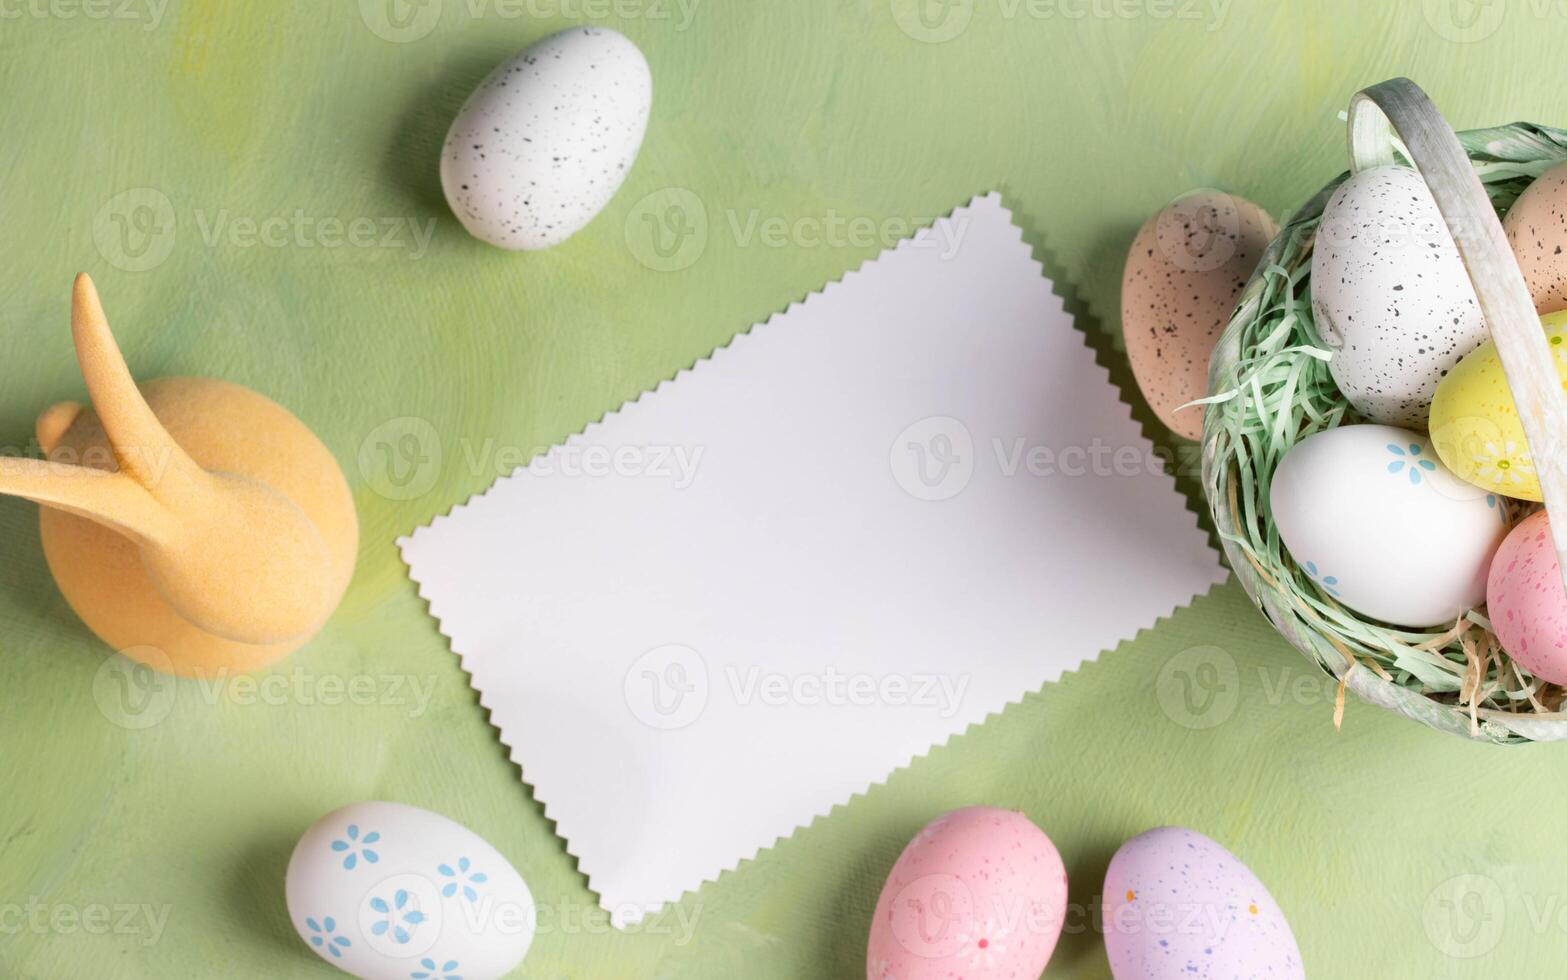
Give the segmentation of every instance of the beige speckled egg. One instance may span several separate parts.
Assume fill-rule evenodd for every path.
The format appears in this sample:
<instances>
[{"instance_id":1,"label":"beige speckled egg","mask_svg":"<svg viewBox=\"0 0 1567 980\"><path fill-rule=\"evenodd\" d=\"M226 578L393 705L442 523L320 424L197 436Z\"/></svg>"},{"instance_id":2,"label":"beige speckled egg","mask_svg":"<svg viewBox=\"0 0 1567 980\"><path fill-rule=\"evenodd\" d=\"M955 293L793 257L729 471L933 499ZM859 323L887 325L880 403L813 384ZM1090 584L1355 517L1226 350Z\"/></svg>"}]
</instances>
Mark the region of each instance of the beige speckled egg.
<instances>
[{"instance_id":1,"label":"beige speckled egg","mask_svg":"<svg viewBox=\"0 0 1567 980\"><path fill-rule=\"evenodd\" d=\"M1562 163L1545 172L1520 196L1504 219L1504 227L1516 259L1528 285L1538 313L1542 315L1567 309L1567 163Z\"/></svg>"},{"instance_id":2,"label":"beige speckled egg","mask_svg":"<svg viewBox=\"0 0 1567 980\"><path fill-rule=\"evenodd\" d=\"M1213 190L1199 190L1177 199L1143 225L1129 250L1122 287L1122 317L1127 353L1139 387L1158 417L1175 433L1195 440L1201 437L1202 411L1198 406L1176 411L1183 405L1205 396L1209 357L1261 255L1279 228L1270 215L1248 200Z\"/></svg>"}]
</instances>

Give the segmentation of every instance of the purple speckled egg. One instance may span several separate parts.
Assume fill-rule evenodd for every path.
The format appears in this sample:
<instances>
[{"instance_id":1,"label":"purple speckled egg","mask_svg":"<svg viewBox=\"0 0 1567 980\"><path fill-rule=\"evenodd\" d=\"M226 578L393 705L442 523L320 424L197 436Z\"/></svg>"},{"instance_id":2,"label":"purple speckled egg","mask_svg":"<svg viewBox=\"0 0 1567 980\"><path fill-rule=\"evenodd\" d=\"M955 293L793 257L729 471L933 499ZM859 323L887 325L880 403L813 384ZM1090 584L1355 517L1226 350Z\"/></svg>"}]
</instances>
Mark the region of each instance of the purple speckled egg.
<instances>
[{"instance_id":1,"label":"purple speckled egg","mask_svg":"<svg viewBox=\"0 0 1567 980\"><path fill-rule=\"evenodd\" d=\"M1487 606L1493 629L1504 650L1532 676L1557 684L1567 684L1567 598L1546 512L1539 510L1521 522L1508 534L1493 558L1487 582Z\"/></svg>"},{"instance_id":2,"label":"purple speckled egg","mask_svg":"<svg viewBox=\"0 0 1567 980\"><path fill-rule=\"evenodd\" d=\"M1049 838L1020 812L987 807L971 807L950 812L927 825L903 851L890 873L876 906L868 945L867 977L879 980L1037 980L1051 956L1060 933L1066 908L1067 884L1063 862Z\"/></svg>"},{"instance_id":3,"label":"purple speckled egg","mask_svg":"<svg viewBox=\"0 0 1567 980\"><path fill-rule=\"evenodd\" d=\"M1103 911L1106 948L1115 980L1230 980L1237 979L1302 980L1305 976L1297 943L1281 909L1255 875L1220 844L1190 829L1162 826L1127 841L1116 853L1106 873Z\"/></svg>"}]
</instances>

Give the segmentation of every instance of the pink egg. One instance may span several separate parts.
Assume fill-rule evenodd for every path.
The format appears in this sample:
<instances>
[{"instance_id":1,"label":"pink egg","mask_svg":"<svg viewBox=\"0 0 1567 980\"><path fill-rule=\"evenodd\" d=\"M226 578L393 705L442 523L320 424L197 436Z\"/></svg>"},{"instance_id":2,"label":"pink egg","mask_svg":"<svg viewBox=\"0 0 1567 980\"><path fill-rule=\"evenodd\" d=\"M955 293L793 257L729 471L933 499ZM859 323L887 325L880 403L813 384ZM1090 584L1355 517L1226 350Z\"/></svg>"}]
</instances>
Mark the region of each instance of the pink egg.
<instances>
[{"instance_id":1,"label":"pink egg","mask_svg":"<svg viewBox=\"0 0 1567 980\"><path fill-rule=\"evenodd\" d=\"M1492 626L1505 651L1531 675L1558 684L1567 684L1567 600L1546 512L1540 510L1522 521L1507 535L1491 562L1487 585L1487 606Z\"/></svg>"},{"instance_id":2,"label":"pink egg","mask_svg":"<svg viewBox=\"0 0 1567 980\"><path fill-rule=\"evenodd\" d=\"M1125 842L1113 858L1105 876L1103 914L1106 950L1114 980L1231 980L1235 978L1305 980L1299 949L1283 912L1256 876L1223 846L1193 830L1162 826Z\"/></svg>"},{"instance_id":3,"label":"pink egg","mask_svg":"<svg viewBox=\"0 0 1567 980\"><path fill-rule=\"evenodd\" d=\"M1048 962L1062 929L1068 885L1062 860L1049 838L1020 812L987 807L954 810L927 825L904 850L889 875L877 903L868 944L867 977L872 980L1036 980Z\"/></svg>"}]
</instances>

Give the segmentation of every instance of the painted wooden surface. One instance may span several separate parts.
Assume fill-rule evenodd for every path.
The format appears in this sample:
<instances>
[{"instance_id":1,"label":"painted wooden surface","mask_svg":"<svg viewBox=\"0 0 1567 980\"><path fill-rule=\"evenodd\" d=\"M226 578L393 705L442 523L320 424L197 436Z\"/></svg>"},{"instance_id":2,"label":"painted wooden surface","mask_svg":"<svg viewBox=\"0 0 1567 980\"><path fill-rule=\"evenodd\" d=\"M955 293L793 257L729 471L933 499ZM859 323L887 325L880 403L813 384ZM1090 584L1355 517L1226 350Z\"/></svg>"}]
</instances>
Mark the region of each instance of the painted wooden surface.
<instances>
[{"instance_id":1,"label":"painted wooden surface","mask_svg":"<svg viewBox=\"0 0 1567 980\"><path fill-rule=\"evenodd\" d=\"M840 2L453 0L240 4L180 0L20 0L0 4L0 445L25 452L38 409L80 392L65 325L72 273L92 272L135 372L219 376L261 389L312 424L349 470L364 530L358 573L340 613L315 644L253 680L171 686L114 670L50 583L31 505L0 500L0 969L8 977L330 976L290 931L281 877L293 841L320 813L357 799L386 797L435 808L474 828L512 858L542 904L541 933L520 977L856 977L879 884L905 841L936 812L976 802L1020 807L1050 833L1066 860L1077 910L1049 976L1109 976L1092 918L1097 885L1118 842L1157 823L1186 823L1222 841L1252 866L1290 915L1312 977L1517 977L1567 954L1567 892L1550 860L1567 795L1555 749L1472 746L1356 703L1334 733L1331 686L1275 636L1232 584L926 758L630 935L611 933L407 581L392 539L974 193L1000 188L1121 383L1115 296L1125 247L1146 216L1190 187L1217 184L1283 214L1346 166L1340 111L1356 88L1398 74L1417 79L1456 126L1567 119L1567 94L1552 78L1567 19L1556 4L1235 0L932 3ZM464 94L495 64L542 35L581 21L614 24L645 48L656 80L650 136L628 181L603 215L563 248L530 256L502 253L467 238L440 200L436 152Z\"/></svg>"}]
</instances>

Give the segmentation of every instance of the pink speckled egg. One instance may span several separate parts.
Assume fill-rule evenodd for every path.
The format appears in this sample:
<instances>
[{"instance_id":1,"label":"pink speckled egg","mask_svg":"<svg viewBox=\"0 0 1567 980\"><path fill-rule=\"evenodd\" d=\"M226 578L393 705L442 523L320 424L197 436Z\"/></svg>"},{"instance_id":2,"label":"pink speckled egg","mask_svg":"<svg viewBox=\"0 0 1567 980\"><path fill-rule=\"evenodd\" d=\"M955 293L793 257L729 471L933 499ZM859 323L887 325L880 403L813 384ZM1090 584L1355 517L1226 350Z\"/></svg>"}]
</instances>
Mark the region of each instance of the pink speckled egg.
<instances>
[{"instance_id":1,"label":"pink speckled egg","mask_svg":"<svg viewBox=\"0 0 1567 980\"><path fill-rule=\"evenodd\" d=\"M987 807L954 810L927 825L904 850L891 871L877 903L868 944L867 977L876 980L1037 980L1049 960L1062 929L1068 885L1062 860L1049 838L1020 812Z\"/></svg>"},{"instance_id":2,"label":"pink speckled egg","mask_svg":"<svg viewBox=\"0 0 1567 980\"><path fill-rule=\"evenodd\" d=\"M1487 607L1494 632L1506 652L1534 677L1558 684L1567 684L1567 600L1546 512L1539 510L1518 524L1506 537L1493 558L1487 582Z\"/></svg>"},{"instance_id":3,"label":"pink speckled egg","mask_svg":"<svg viewBox=\"0 0 1567 980\"><path fill-rule=\"evenodd\" d=\"M1117 851L1106 873L1103 911L1106 949L1115 980L1229 980L1242 977L1254 980L1302 980L1305 976L1298 947L1282 911L1255 875L1220 844L1194 831L1174 826L1153 829L1128 841Z\"/></svg>"}]
</instances>

